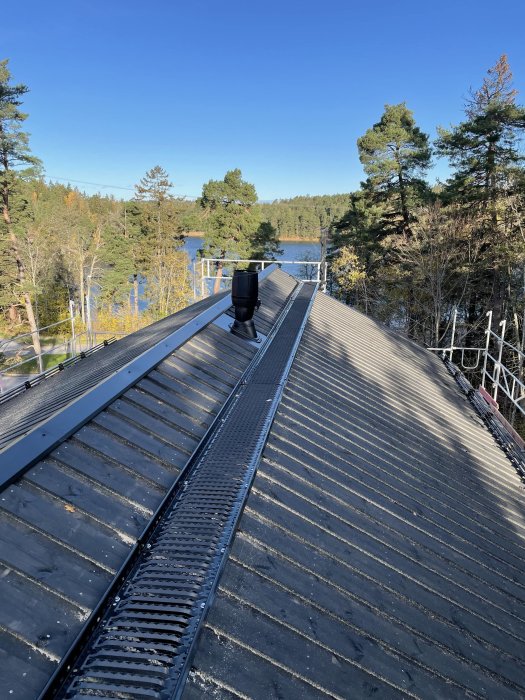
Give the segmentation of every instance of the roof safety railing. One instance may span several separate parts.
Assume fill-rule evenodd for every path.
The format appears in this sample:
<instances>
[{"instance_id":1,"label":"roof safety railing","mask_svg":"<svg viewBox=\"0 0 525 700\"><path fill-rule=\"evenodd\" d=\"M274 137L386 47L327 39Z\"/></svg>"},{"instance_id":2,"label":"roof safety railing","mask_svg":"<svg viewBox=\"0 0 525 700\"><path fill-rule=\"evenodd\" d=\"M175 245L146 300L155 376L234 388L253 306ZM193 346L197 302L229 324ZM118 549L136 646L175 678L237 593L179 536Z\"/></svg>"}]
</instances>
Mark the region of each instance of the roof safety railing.
<instances>
[{"instance_id":1,"label":"roof safety railing","mask_svg":"<svg viewBox=\"0 0 525 700\"><path fill-rule=\"evenodd\" d=\"M10 345L15 344L11 354L11 359L17 360L12 364L6 364L4 358L4 365L0 370L0 391L1 403L6 396L10 398L69 365L116 340L116 336L128 334L110 331L93 330L90 320L85 330L78 332L74 301L70 301L68 317L42 327L38 327L34 332L29 331L11 338L3 339L0 343L0 353L7 353ZM68 330L59 333L70 337L62 342L20 359L21 353L35 347L20 340L37 335L41 343L45 342L41 333L67 324ZM44 358L54 358L49 369L45 369ZM97 344L97 338L102 337L102 341Z\"/></svg>"},{"instance_id":2,"label":"roof safety railing","mask_svg":"<svg viewBox=\"0 0 525 700\"><path fill-rule=\"evenodd\" d=\"M507 320L502 320L499 324L501 330L499 335L492 327L492 311L487 311L487 326L485 330L485 347L471 347L455 345L458 308L455 308L453 314L452 332L450 345L442 348L428 348L429 350L441 353L452 361L454 353L460 352L459 365L466 370L475 370L479 368L481 357L483 361L481 369L481 387L485 389L490 387L494 401L496 401L500 392L507 397L516 409L525 416L525 408L522 404L525 400L525 352L505 339L507 327ZM476 360L474 364L467 365L465 361L465 355L468 351L476 353Z\"/></svg>"},{"instance_id":3,"label":"roof safety railing","mask_svg":"<svg viewBox=\"0 0 525 700\"><path fill-rule=\"evenodd\" d=\"M35 375L31 375L31 379L26 379L13 387L5 391L0 391L0 405L17 395L35 386L44 380L63 370L67 367L78 362L86 357L111 344L116 341L116 337L111 337L89 348L58 363L49 369ZM1 378L4 373L20 365L14 365L0 373L0 388L2 387ZM68 345L70 341L67 341L61 345ZM57 348L62 346L54 346L53 351ZM35 360L34 356L28 360Z\"/></svg>"},{"instance_id":4,"label":"roof safety railing","mask_svg":"<svg viewBox=\"0 0 525 700\"><path fill-rule=\"evenodd\" d=\"M272 260L250 259L218 258L200 258L201 296L208 296L209 292L207 285L208 281L215 280L219 278L223 280L231 280L232 276L228 275L213 273L220 263L226 266L233 265L246 265L253 264L260 265L262 271L267 266L273 264L280 265L285 265L302 266L303 271L303 275L294 275L300 280L318 283L326 288L327 276L327 261L298 260Z\"/></svg>"}]
</instances>

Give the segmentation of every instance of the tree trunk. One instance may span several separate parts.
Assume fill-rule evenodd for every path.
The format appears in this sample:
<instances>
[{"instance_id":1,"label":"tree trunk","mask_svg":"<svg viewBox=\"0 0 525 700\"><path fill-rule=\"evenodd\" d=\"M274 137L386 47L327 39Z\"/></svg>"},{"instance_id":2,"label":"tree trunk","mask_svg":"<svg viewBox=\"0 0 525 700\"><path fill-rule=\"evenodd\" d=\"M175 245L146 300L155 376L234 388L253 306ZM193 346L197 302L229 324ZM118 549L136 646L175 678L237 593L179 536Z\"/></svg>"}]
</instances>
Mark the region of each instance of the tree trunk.
<instances>
[{"instance_id":1,"label":"tree trunk","mask_svg":"<svg viewBox=\"0 0 525 700\"><path fill-rule=\"evenodd\" d=\"M20 314L18 308L16 304L11 304L9 307L8 316L11 323L15 324L20 322Z\"/></svg>"},{"instance_id":2,"label":"tree trunk","mask_svg":"<svg viewBox=\"0 0 525 700\"><path fill-rule=\"evenodd\" d=\"M498 334L499 332L499 323L505 318L506 312L506 297L505 293L506 283L506 275L502 268L498 265L494 269L492 273L493 293L492 297L493 317L493 321L496 327Z\"/></svg>"},{"instance_id":3,"label":"tree trunk","mask_svg":"<svg viewBox=\"0 0 525 700\"><path fill-rule=\"evenodd\" d=\"M8 232L11 244L11 249L17 265L17 281L22 289L24 288L26 279L25 265L21 257L18 245L18 241L15 234L10 217L9 208L8 193L4 191L3 196L3 216ZM41 351L41 346L39 334L32 303L31 298L28 292L23 292L23 300L30 329L34 351L39 357L39 368L42 366L40 355Z\"/></svg>"},{"instance_id":4,"label":"tree trunk","mask_svg":"<svg viewBox=\"0 0 525 700\"><path fill-rule=\"evenodd\" d=\"M403 220L403 235L406 241L411 235L409 219L409 214L406 199L406 194L405 185L402 174L400 169L398 176L399 185L400 189L401 207L402 214Z\"/></svg>"},{"instance_id":5,"label":"tree trunk","mask_svg":"<svg viewBox=\"0 0 525 700\"><path fill-rule=\"evenodd\" d=\"M221 281L223 272L223 263L218 261L217 266L217 277L216 275L213 291L214 294L218 293L220 290Z\"/></svg>"},{"instance_id":6,"label":"tree trunk","mask_svg":"<svg viewBox=\"0 0 525 700\"><path fill-rule=\"evenodd\" d=\"M133 287L134 309L134 315L137 320L139 316L139 285L138 274L134 274L133 279Z\"/></svg>"},{"instance_id":7,"label":"tree trunk","mask_svg":"<svg viewBox=\"0 0 525 700\"><path fill-rule=\"evenodd\" d=\"M435 314L434 323L434 347L438 347L440 340L441 315L440 308L435 307L434 314Z\"/></svg>"},{"instance_id":8,"label":"tree trunk","mask_svg":"<svg viewBox=\"0 0 525 700\"><path fill-rule=\"evenodd\" d=\"M485 181L486 195L487 204L490 208L490 217L493 228L492 234L495 241L498 231L497 201L496 182L496 169L494 145L490 142L487 152L487 169Z\"/></svg>"},{"instance_id":9,"label":"tree trunk","mask_svg":"<svg viewBox=\"0 0 525 700\"><path fill-rule=\"evenodd\" d=\"M399 150L396 153L396 160L398 167L398 179L401 203L401 210L403 221L403 236L406 242L411 235L408 209L406 191L402 168L399 155Z\"/></svg>"},{"instance_id":10,"label":"tree trunk","mask_svg":"<svg viewBox=\"0 0 525 700\"><path fill-rule=\"evenodd\" d=\"M412 286L409 286L407 297L407 332L408 336L412 339L417 339L417 324L415 316L415 295Z\"/></svg>"},{"instance_id":11,"label":"tree trunk","mask_svg":"<svg viewBox=\"0 0 525 700\"><path fill-rule=\"evenodd\" d=\"M39 371L41 374L44 370L41 354L42 351L41 346L38 328L29 294L26 292L24 295L24 304L31 332L32 341L35 353L38 358L38 363Z\"/></svg>"},{"instance_id":12,"label":"tree trunk","mask_svg":"<svg viewBox=\"0 0 525 700\"><path fill-rule=\"evenodd\" d=\"M79 291L80 301L80 309L82 322L85 324L86 320L85 307L85 292L84 277L84 273L83 266L81 266L80 271L80 287Z\"/></svg>"}]
</instances>

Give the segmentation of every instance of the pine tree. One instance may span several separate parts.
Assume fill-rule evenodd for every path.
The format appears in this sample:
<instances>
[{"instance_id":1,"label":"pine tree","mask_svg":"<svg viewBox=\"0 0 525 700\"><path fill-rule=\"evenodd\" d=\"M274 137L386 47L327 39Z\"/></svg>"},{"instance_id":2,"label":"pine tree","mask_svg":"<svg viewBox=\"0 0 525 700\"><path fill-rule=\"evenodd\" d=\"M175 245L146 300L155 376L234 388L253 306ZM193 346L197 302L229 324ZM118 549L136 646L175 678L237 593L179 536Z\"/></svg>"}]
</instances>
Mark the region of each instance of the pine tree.
<instances>
[{"instance_id":1,"label":"pine tree","mask_svg":"<svg viewBox=\"0 0 525 700\"><path fill-rule=\"evenodd\" d=\"M362 195L352 196L352 209L337 228L354 230L348 242L364 264L370 285L367 285L366 306L370 308L370 291L375 291L375 306L381 317L398 315L397 324L403 318L408 332L413 338L420 321L415 292L407 282L410 272L399 253L411 245L414 226L417 222L417 210L423 203L431 199L431 192L423 177L431 164L431 152L428 136L418 128L412 114L405 104L387 105L380 120L357 141L360 160L368 177L363 184Z\"/></svg>"},{"instance_id":2,"label":"pine tree","mask_svg":"<svg viewBox=\"0 0 525 700\"><path fill-rule=\"evenodd\" d=\"M15 228L15 218L13 214L13 201L20 190L22 178L35 175L39 162L30 152L28 134L22 130L22 125L28 116L19 110L23 97L29 89L23 84L13 85L9 83L11 78L7 59L0 63L0 200L4 225L10 248L8 256L16 267L15 280L16 298L13 302L24 306L32 337L33 345L36 354L42 352L31 292L31 284L27 277L25 264L19 240Z\"/></svg>"},{"instance_id":3,"label":"pine tree","mask_svg":"<svg viewBox=\"0 0 525 700\"><path fill-rule=\"evenodd\" d=\"M467 120L450 130L440 129L437 145L440 153L448 158L456 172L449 182L447 192L449 199L461 199L485 213L487 222L493 227L498 227L498 203L509 194L508 185L508 171L523 162L523 157L519 151L519 137L525 126L525 109L515 103L517 92L512 86L512 75L505 54L489 71L480 89L472 93L466 105Z\"/></svg>"},{"instance_id":4,"label":"pine tree","mask_svg":"<svg viewBox=\"0 0 525 700\"><path fill-rule=\"evenodd\" d=\"M401 234L406 241L411 236L411 225L414 215L414 207L421 203L428 195L428 189L422 177L431 165L431 151L428 138L416 125L411 111L406 107L405 103L394 105L386 105L381 120L365 133L357 142L360 160L368 177L363 186L373 204L382 206L383 214L378 234L385 235L392 233Z\"/></svg>"},{"instance_id":5,"label":"pine tree","mask_svg":"<svg viewBox=\"0 0 525 700\"><path fill-rule=\"evenodd\" d=\"M176 201L171 194L172 184L166 171L158 165L148 171L136 187L136 199L141 205L143 244L145 254L143 260L145 267L143 271L147 279L147 291L150 301L150 308L158 317L162 317L179 309L186 305L191 291L189 284L187 255L180 251L184 238L184 228L181 214Z\"/></svg>"},{"instance_id":6,"label":"pine tree","mask_svg":"<svg viewBox=\"0 0 525 700\"><path fill-rule=\"evenodd\" d=\"M227 172L222 182L211 180L203 186L202 198L200 202L205 214L205 230L204 251L206 256L221 259L229 257L248 259L252 256L255 233L260 223L258 212L253 208L257 200L257 195L254 185L242 180L242 173L238 168ZM215 293L219 291L223 268L223 263L219 262L217 266L217 275L214 288Z\"/></svg>"},{"instance_id":7,"label":"pine tree","mask_svg":"<svg viewBox=\"0 0 525 700\"><path fill-rule=\"evenodd\" d=\"M167 217L167 204L171 201L170 191L173 186L169 179L169 175L161 166L157 165L147 172L145 176L141 179L139 184L135 186L136 193L135 198L138 201L143 201L148 202L153 205L153 214L152 218L155 224L157 238L160 242L166 232Z\"/></svg>"},{"instance_id":8,"label":"pine tree","mask_svg":"<svg viewBox=\"0 0 525 700\"><path fill-rule=\"evenodd\" d=\"M516 104L517 91L512 87L512 74L506 57L504 54L488 72L480 89L471 93L465 109L467 120L449 130L439 129L438 151L447 157L455 172L447 183L443 196L445 202L462 206L477 223L474 233L476 242L482 246L479 266L470 298L469 311L472 320L489 307L494 307L496 321L505 314L505 295L512 276L510 252L514 238L519 234L515 227L515 220L507 214L520 193L522 179L520 175L523 158L519 141L525 129L525 108Z\"/></svg>"}]
</instances>

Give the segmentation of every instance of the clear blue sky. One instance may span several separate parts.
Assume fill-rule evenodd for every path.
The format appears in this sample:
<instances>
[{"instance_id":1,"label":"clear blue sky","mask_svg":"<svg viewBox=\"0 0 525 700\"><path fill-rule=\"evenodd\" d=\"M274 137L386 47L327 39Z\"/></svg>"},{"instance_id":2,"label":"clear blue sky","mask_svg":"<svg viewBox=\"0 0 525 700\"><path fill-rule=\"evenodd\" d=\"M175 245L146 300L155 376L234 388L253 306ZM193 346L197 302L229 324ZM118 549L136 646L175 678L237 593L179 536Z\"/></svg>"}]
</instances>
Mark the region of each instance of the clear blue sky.
<instances>
[{"instance_id":1,"label":"clear blue sky","mask_svg":"<svg viewBox=\"0 0 525 700\"><path fill-rule=\"evenodd\" d=\"M158 163L169 171L177 194L199 195L206 180L222 178L226 170L240 166L246 179L254 183L262 200L306 194L347 192L357 187L362 176L355 140L380 118L385 103L407 102L420 126L434 137L436 126L458 123L469 87L479 87L486 71L502 53L507 53L521 99L525 103L525 2L521 0L444 0L432 4L423 0L314 0L267 0L263 2L196 0L191 2L119 0L26 0L3 7L0 58L9 58L13 79L31 87L25 102L33 152L43 160L47 176L130 187L151 167ZM78 185L82 190L126 196L125 190ZM444 176L446 168L438 163L434 174Z\"/></svg>"}]
</instances>

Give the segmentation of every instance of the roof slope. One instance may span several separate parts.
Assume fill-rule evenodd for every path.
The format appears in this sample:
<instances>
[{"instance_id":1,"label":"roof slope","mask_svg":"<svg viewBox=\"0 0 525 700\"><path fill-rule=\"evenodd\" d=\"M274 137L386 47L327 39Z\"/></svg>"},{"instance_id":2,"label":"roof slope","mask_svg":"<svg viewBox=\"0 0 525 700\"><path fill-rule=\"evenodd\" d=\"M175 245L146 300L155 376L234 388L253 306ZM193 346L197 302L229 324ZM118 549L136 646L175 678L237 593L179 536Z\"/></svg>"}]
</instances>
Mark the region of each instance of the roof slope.
<instances>
[{"instance_id":1,"label":"roof slope","mask_svg":"<svg viewBox=\"0 0 525 700\"><path fill-rule=\"evenodd\" d=\"M212 305L219 297L210 297L135 332L87 357L79 364L68 366L59 374L55 374L4 404L0 405L0 449L27 432L36 425L119 369L146 350L186 323L192 318Z\"/></svg>"},{"instance_id":2,"label":"roof slope","mask_svg":"<svg viewBox=\"0 0 525 700\"><path fill-rule=\"evenodd\" d=\"M317 296L216 597L203 630L184 697L188 700L214 692L216 697L283 698L354 697L525 698L525 573L525 510L522 485L512 466L435 356L327 296Z\"/></svg>"},{"instance_id":3,"label":"roof slope","mask_svg":"<svg viewBox=\"0 0 525 700\"><path fill-rule=\"evenodd\" d=\"M115 576L164 497L178 477L257 350L213 323L209 325L178 349L39 463L29 469L19 480L0 493L0 691L0 697L36 698ZM255 322L263 332L272 327L296 282L278 269L261 283L262 306ZM169 325L167 321L157 338L158 326L152 328L153 341L163 340ZM135 354L142 341L151 346L143 330L138 342L128 341ZM50 414L54 406L49 398L40 404ZM16 402L14 418L18 413L23 394ZM171 326L180 322L178 314L171 318ZM61 375L53 377L53 386L58 386Z\"/></svg>"},{"instance_id":4,"label":"roof slope","mask_svg":"<svg viewBox=\"0 0 525 700\"><path fill-rule=\"evenodd\" d=\"M8 402L0 405L0 450L30 430L53 414L120 369L128 363L209 308L219 299L229 296L229 292L225 291L201 300L182 310L135 332L106 347L100 349L96 354L85 357L80 364L71 365L64 368L63 372L54 375L32 387L27 391L14 397ZM291 277L276 269L271 275L271 281L262 281L260 291L262 305L256 318L258 331L265 336L273 325L277 313L288 293L295 283Z\"/></svg>"}]
</instances>

